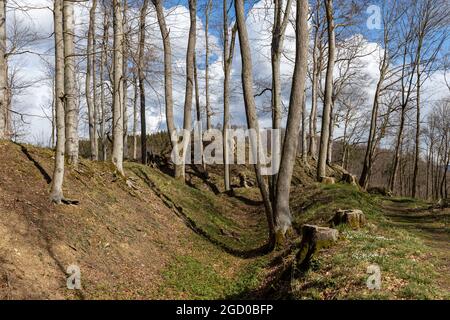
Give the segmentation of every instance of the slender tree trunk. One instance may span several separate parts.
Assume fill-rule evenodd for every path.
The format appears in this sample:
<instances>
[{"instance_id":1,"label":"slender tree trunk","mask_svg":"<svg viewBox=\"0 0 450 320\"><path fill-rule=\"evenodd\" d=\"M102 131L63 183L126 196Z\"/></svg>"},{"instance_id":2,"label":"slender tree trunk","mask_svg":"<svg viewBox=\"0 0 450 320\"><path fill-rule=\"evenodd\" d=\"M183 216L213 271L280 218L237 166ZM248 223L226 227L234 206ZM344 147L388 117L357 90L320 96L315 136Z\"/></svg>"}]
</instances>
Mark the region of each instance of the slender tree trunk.
<instances>
[{"instance_id":1,"label":"slender tree trunk","mask_svg":"<svg viewBox=\"0 0 450 320\"><path fill-rule=\"evenodd\" d=\"M134 89L133 108L133 160L137 160L137 137L138 117L138 108L137 103L139 95L139 88L137 83L138 81L136 75L133 80Z\"/></svg>"},{"instance_id":2,"label":"slender tree trunk","mask_svg":"<svg viewBox=\"0 0 450 320\"><path fill-rule=\"evenodd\" d=\"M333 144L334 128L335 120L334 103L334 99L332 99L331 109L330 113L329 130L329 134L327 150L327 156L326 163L329 165L333 164L332 163L333 149Z\"/></svg>"},{"instance_id":3,"label":"slender tree trunk","mask_svg":"<svg viewBox=\"0 0 450 320\"><path fill-rule=\"evenodd\" d=\"M319 33L319 26L315 26L314 31L313 60L313 68L312 91L312 99L310 119L309 128L309 155L315 160L317 156L317 143L316 139L317 125L317 117L318 97L318 93L320 73L322 67L319 61L319 54L320 56L319 47L319 40L320 42ZM317 17L316 16L317 24L319 20L318 13L316 13Z\"/></svg>"},{"instance_id":4,"label":"slender tree trunk","mask_svg":"<svg viewBox=\"0 0 450 320\"><path fill-rule=\"evenodd\" d=\"M64 197L62 188L64 179L65 146L65 126L64 105L65 101L64 84L64 43L63 20L63 0L54 0L54 28L55 50L55 97L56 123L57 137L54 168L51 187L50 198L51 201L60 205Z\"/></svg>"},{"instance_id":5,"label":"slender tree trunk","mask_svg":"<svg viewBox=\"0 0 450 320\"><path fill-rule=\"evenodd\" d=\"M421 69L420 67L421 61L422 37L420 37L418 46L417 59L417 67L416 65L417 78L416 91L417 89L416 104L416 128L415 145L415 149L414 168L413 175L412 192L411 194L412 198L416 198L418 186L417 184L418 182L419 162L420 156L420 149L421 127L421 106L420 108L421 100Z\"/></svg>"},{"instance_id":6,"label":"slender tree trunk","mask_svg":"<svg viewBox=\"0 0 450 320\"><path fill-rule=\"evenodd\" d=\"M198 70L196 54L194 54L194 71L195 91L195 95L196 115L196 119L198 123L198 127L194 129L198 130L197 134L196 135L199 140L197 142L200 148L200 155L202 158L202 165L204 170L206 171L206 164L204 160L203 143L202 134L203 136L202 123L201 114L200 95L199 91ZM195 159L195 154L194 157Z\"/></svg>"},{"instance_id":7,"label":"slender tree trunk","mask_svg":"<svg viewBox=\"0 0 450 320\"><path fill-rule=\"evenodd\" d=\"M107 152L108 146L106 132L106 112L105 77L105 68L107 61L107 54L109 38L109 17L108 13L109 7L105 5L104 6L103 36L102 43L102 47L100 61L100 80L101 84L100 91L100 106L101 112L100 135L102 148L101 149L101 160L106 162L107 158Z\"/></svg>"},{"instance_id":8,"label":"slender tree trunk","mask_svg":"<svg viewBox=\"0 0 450 320\"><path fill-rule=\"evenodd\" d=\"M85 90L86 100L88 109L89 127L90 149L91 160L96 161L98 160L97 127L96 106L92 95L91 84L95 61L93 57L93 54L95 50L94 46L95 26L95 19L96 15L95 13L97 5L97 0L93 0L92 5L90 11L90 18L88 34L87 45L87 60L86 67ZM94 86L95 89L95 83Z\"/></svg>"},{"instance_id":9,"label":"slender tree trunk","mask_svg":"<svg viewBox=\"0 0 450 320\"><path fill-rule=\"evenodd\" d=\"M113 18L114 30L114 39L113 43L114 48L113 61L113 140L112 161L115 166L118 173L124 176L123 163L123 130L123 96L122 98L123 90L123 43L124 39L123 28L123 12L121 9L121 0L113 0L114 20Z\"/></svg>"},{"instance_id":10,"label":"slender tree trunk","mask_svg":"<svg viewBox=\"0 0 450 320\"><path fill-rule=\"evenodd\" d=\"M383 58L382 65L380 72L380 76L377 85L374 97L371 117L371 121L370 125L369 134L363 166L363 167L359 182L360 186L365 190L368 186L369 178L371 173L373 162L375 140L377 125L378 114L379 106L379 100L381 92L381 88L384 82L387 70L388 65L387 60L388 56L387 50L385 50Z\"/></svg>"},{"instance_id":11,"label":"slender tree trunk","mask_svg":"<svg viewBox=\"0 0 450 320\"><path fill-rule=\"evenodd\" d=\"M236 38L236 33L237 29L233 28L232 32L231 43L229 37L228 10L228 5L227 0L223 0L223 7L224 47L223 45L224 51L223 55L224 65L224 109L223 132L223 145L224 167L224 179L225 191L231 191L230 172L230 148L228 130L230 127L230 113L229 109L230 91L230 83L231 69L234 53Z\"/></svg>"},{"instance_id":12,"label":"slender tree trunk","mask_svg":"<svg viewBox=\"0 0 450 320\"><path fill-rule=\"evenodd\" d=\"M76 101L76 81L74 47L74 13L73 2L65 0L63 4L64 24L64 45L65 67L64 77L65 95L66 139L66 152L68 159L68 163L73 165L76 167L78 164L79 151L78 140L78 114L79 112Z\"/></svg>"},{"instance_id":13,"label":"slender tree trunk","mask_svg":"<svg viewBox=\"0 0 450 320\"><path fill-rule=\"evenodd\" d=\"M389 183L389 191L394 192L398 170L399 162L400 160L401 150L403 139L403 134L406 114L406 106L402 107L400 123L398 132L397 137L397 141L394 156L394 162Z\"/></svg>"},{"instance_id":14,"label":"slender tree trunk","mask_svg":"<svg viewBox=\"0 0 450 320\"><path fill-rule=\"evenodd\" d=\"M297 0L296 27L296 59L292 85L291 95L287 125L284 141L276 192L275 215L277 241L284 239L286 231L291 228L292 220L289 205L291 181L298 147L298 139L302 114L302 105L304 102L306 75L307 71L308 39L308 0Z\"/></svg>"},{"instance_id":15,"label":"slender tree trunk","mask_svg":"<svg viewBox=\"0 0 450 320\"><path fill-rule=\"evenodd\" d=\"M8 84L7 63L6 53L7 48L6 35L6 0L1 0L0 3L0 139L4 139L7 138L7 114L9 113L7 99Z\"/></svg>"},{"instance_id":16,"label":"slender tree trunk","mask_svg":"<svg viewBox=\"0 0 450 320\"><path fill-rule=\"evenodd\" d=\"M258 150L260 146L260 134L259 125L257 117L253 86L252 61L247 29L245 18L244 4L244 0L235 0L235 6L236 20L238 31L241 55L242 63L242 81L244 96L244 100L246 112L248 128L256 131L256 141L251 141L252 150L256 157L255 171L257 180L263 200L269 229L269 246L273 247L275 243L275 228L272 207L270 200L269 191L266 182L263 177L260 159ZM280 228L281 230L285 228Z\"/></svg>"},{"instance_id":17,"label":"slender tree trunk","mask_svg":"<svg viewBox=\"0 0 450 320\"><path fill-rule=\"evenodd\" d=\"M189 0L190 26L188 44L186 59L186 78L184 110L183 135L182 161L181 172L177 172L182 175L175 177L181 179L184 181L186 177L186 156L190 142L192 125L192 108L194 84L195 79L194 78L195 66L194 66L196 43L196 30L197 8L197 0Z\"/></svg>"},{"instance_id":18,"label":"slender tree trunk","mask_svg":"<svg viewBox=\"0 0 450 320\"><path fill-rule=\"evenodd\" d=\"M301 129L302 147L302 161L307 167L308 165L308 142L306 130L307 115L306 112L306 91L303 95L302 108L302 125Z\"/></svg>"},{"instance_id":19,"label":"slender tree trunk","mask_svg":"<svg viewBox=\"0 0 450 320\"><path fill-rule=\"evenodd\" d=\"M211 123L212 113L210 99L209 76L209 61L210 57L209 38L209 22L213 4L212 0L208 0L205 11L205 46L206 44L205 51L205 88L206 104L207 126L207 130L210 130L212 127L212 121Z\"/></svg>"},{"instance_id":20,"label":"slender tree trunk","mask_svg":"<svg viewBox=\"0 0 450 320\"><path fill-rule=\"evenodd\" d=\"M145 84L145 61L144 63L145 55L146 27L146 19L148 8L148 0L144 0L144 2L140 12L140 22L139 45L138 70L139 80L140 102L140 108L141 130L141 160L143 164L147 164L147 135L146 112L146 107Z\"/></svg>"},{"instance_id":21,"label":"slender tree trunk","mask_svg":"<svg viewBox=\"0 0 450 320\"><path fill-rule=\"evenodd\" d=\"M167 28L165 18L162 2L161 0L152 0L156 10L158 22L160 29L161 35L163 40L164 52L164 67L165 89L166 119L169 137L171 141L173 149L175 148L174 139L176 132L174 121L173 102L173 87L172 64L172 52L170 38L170 33ZM175 170L174 175L176 177L182 174L178 171L181 169L180 166L175 166Z\"/></svg>"},{"instance_id":22,"label":"slender tree trunk","mask_svg":"<svg viewBox=\"0 0 450 320\"><path fill-rule=\"evenodd\" d=\"M128 34L129 32L127 15L128 7L128 0L123 0L123 30L124 34L123 45L123 114L123 133L124 131L123 140L124 158L128 160L128 119L129 121L128 114L128 45L129 47L128 40Z\"/></svg>"},{"instance_id":23,"label":"slender tree trunk","mask_svg":"<svg viewBox=\"0 0 450 320\"><path fill-rule=\"evenodd\" d=\"M283 0L274 0L274 24L272 32L271 57L272 73L272 129L281 129L282 111L281 73L281 60L286 28L288 23L292 4L292 0L288 0L286 6L284 16L283 13ZM276 188L278 175L276 174L272 176L270 187L270 191L272 202L275 198Z\"/></svg>"},{"instance_id":24,"label":"slender tree trunk","mask_svg":"<svg viewBox=\"0 0 450 320\"><path fill-rule=\"evenodd\" d=\"M335 30L333 14L333 0L325 0L326 14L327 18L329 47L328 50L328 62L325 87L325 100L322 121L321 137L320 142L318 166L317 174L317 178L319 181L326 176L326 168L328 144L330 133L331 111L332 106L333 80L333 74L335 62Z\"/></svg>"}]
</instances>

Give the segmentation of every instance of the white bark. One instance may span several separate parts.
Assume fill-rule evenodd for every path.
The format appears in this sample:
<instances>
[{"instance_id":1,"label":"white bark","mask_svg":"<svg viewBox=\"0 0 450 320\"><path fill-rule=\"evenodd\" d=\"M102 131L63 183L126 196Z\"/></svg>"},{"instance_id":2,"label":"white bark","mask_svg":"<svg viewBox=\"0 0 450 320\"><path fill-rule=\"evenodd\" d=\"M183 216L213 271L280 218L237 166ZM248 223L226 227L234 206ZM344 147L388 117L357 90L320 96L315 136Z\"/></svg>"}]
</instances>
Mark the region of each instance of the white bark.
<instances>
[{"instance_id":1,"label":"white bark","mask_svg":"<svg viewBox=\"0 0 450 320\"><path fill-rule=\"evenodd\" d=\"M123 104L123 43L124 39L123 28L123 20L120 0L113 0L113 7L114 13L113 17L114 31L114 41L113 48L114 46L113 63L113 140L112 161L115 166L118 173L124 176L123 163Z\"/></svg>"},{"instance_id":2,"label":"white bark","mask_svg":"<svg viewBox=\"0 0 450 320\"><path fill-rule=\"evenodd\" d=\"M65 128L64 105L65 98L64 87L64 51L63 18L63 0L54 0L54 27L55 49L55 100L56 126L57 136L55 162L52 180L50 200L56 204L60 204L64 198L62 189L64 177L65 137Z\"/></svg>"},{"instance_id":3,"label":"white bark","mask_svg":"<svg viewBox=\"0 0 450 320\"><path fill-rule=\"evenodd\" d=\"M79 112L76 100L76 83L74 47L74 27L75 23L74 18L74 13L73 2L65 0L63 4L64 28L64 54L65 58L64 75L65 96L66 146L65 146L68 159L68 163L77 166L79 154L78 123L78 114Z\"/></svg>"}]
</instances>

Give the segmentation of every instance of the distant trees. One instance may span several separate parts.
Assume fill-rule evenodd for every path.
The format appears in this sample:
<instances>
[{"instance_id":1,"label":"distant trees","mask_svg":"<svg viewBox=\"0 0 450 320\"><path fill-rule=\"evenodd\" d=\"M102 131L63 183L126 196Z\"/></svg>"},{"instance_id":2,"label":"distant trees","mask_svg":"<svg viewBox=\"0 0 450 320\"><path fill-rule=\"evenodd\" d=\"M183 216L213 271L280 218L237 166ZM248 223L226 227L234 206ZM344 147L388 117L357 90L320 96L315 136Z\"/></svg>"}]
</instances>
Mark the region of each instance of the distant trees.
<instances>
[{"instance_id":1,"label":"distant trees","mask_svg":"<svg viewBox=\"0 0 450 320\"><path fill-rule=\"evenodd\" d=\"M148 149L149 115L153 117L159 102L162 107L161 114L173 149L178 151L181 164L172 163L175 177L185 180L193 120L192 107L195 100L197 120L205 121L207 128L222 128L223 150L223 190L229 192L233 186L230 168L234 158L227 130L235 125L240 85L233 80L237 70L241 71L242 96L248 128L259 132L262 127L261 115L267 116L270 128L284 130L280 171L269 177L264 176L260 135L250 137L256 161L255 171L267 218L271 245L283 239L290 227L289 192L296 157L301 155L300 165L310 167L319 181L326 177L329 168L339 164L345 169L359 175L359 184L364 190L371 186L387 186L394 194L435 199L448 196L448 143L445 118L448 102L445 90L432 99L426 82L442 71L445 78L448 67L442 61L449 48L446 44L449 24L448 1L419 0L412 3L405 0L382 1L380 29L372 32L370 41L366 38L365 1L349 2L342 0L281 0L261 2L251 15L264 15L264 39L254 38L254 26L247 19L248 8L243 0L223 1L221 5L222 16L217 11L213 0L188 0L186 8L176 7L173 12L182 12L190 30L171 29L171 11L162 0L141 0L133 2L125 0L55 0L55 62L47 61L45 76L53 96L44 108L51 108L51 115L46 115L52 126L51 145L56 147L54 179L52 183L52 201L59 203L63 200L62 187L65 160L73 167L77 166L80 154L89 156L91 160L112 161L118 174L125 175L123 161L128 157L129 131L132 136L132 158L147 163L152 150ZM24 115L11 107L15 95L29 84L21 82L17 67L8 68L9 58L17 54L32 54L44 60L46 55L26 49L24 43L33 43L33 35L22 37L29 32L16 21L10 32L6 27L6 1L0 1L0 139L15 137L11 113L22 119ZM88 22L75 25L74 12L81 8L90 10ZM255 84L255 58L255 54L268 65ZM80 151L79 141L85 127L88 140ZM255 86L264 84L263 93L255 95ZM194 137L200 138L204 132L195 132ZM255 50L255 43L266 41ZM176 127L184 130L182 138ZM10 7L21 6L8 1ZM134 110L128 117L130 105ZM211 31L219 26L220 32Z\"/></svg>"}]
</instances>

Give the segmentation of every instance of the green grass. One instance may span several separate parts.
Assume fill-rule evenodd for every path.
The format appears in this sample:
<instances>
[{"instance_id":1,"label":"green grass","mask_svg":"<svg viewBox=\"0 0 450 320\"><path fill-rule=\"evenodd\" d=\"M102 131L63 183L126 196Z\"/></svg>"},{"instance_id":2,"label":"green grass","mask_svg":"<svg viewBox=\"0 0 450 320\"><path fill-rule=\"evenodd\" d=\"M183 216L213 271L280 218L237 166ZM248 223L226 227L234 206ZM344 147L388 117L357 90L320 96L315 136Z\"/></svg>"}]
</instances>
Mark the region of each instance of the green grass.
<instances>
[{"instance_id":1,"label":"green grass","mask_svg":"<svg viewBox=\"0 0 450 320\"><path fill-rule=\"evenodd\" d=\"M361 192L354 187L346 185L337 184L330 186L319 186L320 190L316 194L316 200L321 201L296 217L295 222L301 223L310 218L320 216L325 222L335 209L361 209L365 213L369 223L366 228L359 230L351 230L346 227L339 227L341 234L339 243L331 249L322 251L313 262L313 266L304 277L293 280L294 297L300 299L446 299L450 298L450 294L438 286L438 275L435 265L438 263L430 248L416 235L398 227L394 227L383 215L383 210L380 205L385 198L373 197ZM379 266L381 270L382 286L381 290L372 291L367 288L366 283L368 277L367 268L371 263ZM424 207L425 203L421 201L415 201L411 199L394 199L393 202L407 204L409 208Z\"/></svg>"}]
</instances>

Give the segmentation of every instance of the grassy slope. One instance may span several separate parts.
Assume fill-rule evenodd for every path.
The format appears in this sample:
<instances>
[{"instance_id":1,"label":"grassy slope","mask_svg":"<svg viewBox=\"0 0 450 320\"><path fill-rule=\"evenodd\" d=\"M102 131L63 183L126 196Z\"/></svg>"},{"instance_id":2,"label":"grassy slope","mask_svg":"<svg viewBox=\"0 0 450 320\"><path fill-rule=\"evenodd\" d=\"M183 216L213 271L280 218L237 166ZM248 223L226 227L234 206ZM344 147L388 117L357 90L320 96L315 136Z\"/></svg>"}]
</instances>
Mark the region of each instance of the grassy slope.
<instances>
[{"instance_id":1,"label":"grassy slope","mask_svg":"<svg viewBox=\"0 0 450 320\"><path fill-rule=\"evenodd\" d=\"M52 151L28 146L24 149L17 145L0 142L0 243L0 298L101 298L146 299L161 298L213 299L230 297L239 298L255 298L267 287L278 287L275 296L295 298L441 298L445 296L446 283L436 271L440 261L432 246L421 239L420 234L391 223L384 215L387 200L368 196L347 185L324 186L311 184L307 173L299 174L295 181L307 181L307 187L294 187L292 205L297 230L305 222L325 225L335 208L362 208L367 215L370 225L362 231L342 230L342 238L337 246L323 251L315 258L312 269L306 275L288 281L290 292L285 292L281 286L283 281L271 282L272 276L282 266L291 263L295 250L248 258L240 257L263 245L266 235L266 226L257 189L236 189L236 198L214 193L202 180L191 177L191 186L187 186L155 169L131 163L126 163L126 172L135 187L129 187L122 179L115 177L110 165L83 160L78 170L68 170L65 182L66 197L81 200L80 206L54 206L47 202L48 185L43 175L52 173ZM72 263L80 265L82 271L83 291L77 295L65 289L65 268ZM382 290L378 292L368 291L365 286L366 268L371 262L381 265L383 279ZM218 172L211 180L220 182ZM424 204L408 202L408 207Z\"/></svg>"},{"instance_id":2,"label":"grassy slope","mask_svg":"<svg viewBox=\"0 0 450 320\"><path fill-rule=\"evenodd\" d=\"M408 199L388 199L370 196L359 191L351 186L338 184L331 186L320 186L310 194L294 198L293 205L303 207L304 211L295 217L296 225L312 220L322 224L327 221L335 209L349 209L358 208L364 211L368 219L369 224L365 229L356 231L340 227L341 237L339 245L324 251L314 259L311 270L301 277L292 281L292 297L301 299L305 298L322 299L435 299L450 298L448 286L442 284L440 280L443 276L436 267L442 262L441 257L442 250L436 250L423 239L423 233L414 233L394 223L385 216L391 210L395 210L397 203L408 202L412 211L427 205L423 203ZM372 264L380 265L382 277L382 287L380 291L371 291L366 287L367 276L367 267ZM444 225L448 232L449 226L447 221ZM387 202L391 205L389 210L385 206Z\"/></svg>"},{"instance_id":3,"label":"grassy slope","mask_svg":"<svg viewBox=\"0 0 450 320\"><path fill-rule=\"evenodd\" d=\"M258 273L253 271L258 267L257 259L243 259L230 254L191 230L182 219L151 190L146 182L134 174L135 168L142 168L164 191L171 190L174 203L182 207L210 237L238 249L245 249L250 242L255 246L264 237L265 229L264 224L259 224L259 214L241 202L204 193L183 185L153 169L134 164L128 164L127 173L135 187L129 187L124 180L115 176L110 165L82 160L77 170L67 169L64 187L66 198L80 200L79 206L53 206L48 200L49 185L47 180L52 171L53 151L28 146L21 146L0 141L0 245L0 298L55 299L63 298L76 299L103 299L220 298L237 293L253 285ZM75 293L66 289L66 267L74 263L81 267L83 291ZM242 222L236 223L238 215L253 222L250 233Z\"/></svg>"}]
</instances>

